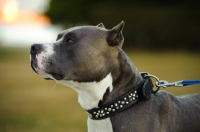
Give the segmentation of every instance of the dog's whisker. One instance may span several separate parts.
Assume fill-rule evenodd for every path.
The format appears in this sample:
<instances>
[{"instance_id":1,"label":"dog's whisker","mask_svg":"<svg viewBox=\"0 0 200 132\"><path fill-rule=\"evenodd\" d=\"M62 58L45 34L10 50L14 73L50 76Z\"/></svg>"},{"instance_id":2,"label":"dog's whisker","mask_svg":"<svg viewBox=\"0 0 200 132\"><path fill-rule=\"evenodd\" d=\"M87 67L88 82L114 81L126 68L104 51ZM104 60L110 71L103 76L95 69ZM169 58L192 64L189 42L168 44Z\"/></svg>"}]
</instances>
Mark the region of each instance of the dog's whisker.
<instances>
[{"instance_id":1,"label":"dog's whisker","mask_svg":"<svg viewBox=\"0 0 200 132\"><path fill-rule=\"evenodd\" d=\"M51 89L54 90L57 85L57 81L55 81L55 84L53 88Z\"/></svg>"}]
</instances>

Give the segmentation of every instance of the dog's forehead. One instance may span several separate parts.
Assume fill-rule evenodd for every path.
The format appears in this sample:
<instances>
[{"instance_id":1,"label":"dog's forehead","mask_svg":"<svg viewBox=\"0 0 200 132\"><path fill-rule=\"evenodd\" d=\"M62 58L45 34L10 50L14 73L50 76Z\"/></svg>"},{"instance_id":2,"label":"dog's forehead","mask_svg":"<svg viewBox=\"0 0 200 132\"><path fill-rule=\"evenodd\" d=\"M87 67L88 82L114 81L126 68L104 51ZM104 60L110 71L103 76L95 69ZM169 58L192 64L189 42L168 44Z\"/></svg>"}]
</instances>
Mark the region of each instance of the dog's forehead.
<instances>
[{"instance_id":1,"label":"dog's forehead","mask_svg":"<svg viewBox=\"0 0 200 132\"><path fill-rule=\"evenodd\" d=\"M64 35L69 33L80 34L86 34L93 33L91 34L98 33L102 33L100 34L105 33L106 29L100 28L96 26L80 26L76 27L70 28L66 30L65 30L58 35Z\"/></svg>"}]
</instances>

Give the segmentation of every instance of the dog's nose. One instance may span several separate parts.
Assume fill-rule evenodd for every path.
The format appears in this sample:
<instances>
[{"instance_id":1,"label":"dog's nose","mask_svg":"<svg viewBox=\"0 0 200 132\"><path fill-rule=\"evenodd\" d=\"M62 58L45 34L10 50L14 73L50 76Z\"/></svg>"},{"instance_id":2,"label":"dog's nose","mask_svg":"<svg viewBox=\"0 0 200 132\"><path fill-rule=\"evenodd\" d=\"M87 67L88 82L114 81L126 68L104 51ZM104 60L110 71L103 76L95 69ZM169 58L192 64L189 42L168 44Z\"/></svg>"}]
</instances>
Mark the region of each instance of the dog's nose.
<instances>
[{"instance_id":1,"label":"dog's nose","mask_svg":"<svg viewBox=\"0 0 200 132\"><path fill-rule=\"evenodd\" d=\"M33 54L37 54L42 51L42 47L44 47L40 44L33 44L31 47L30 53Z\"/></svg>"}]
</instances>

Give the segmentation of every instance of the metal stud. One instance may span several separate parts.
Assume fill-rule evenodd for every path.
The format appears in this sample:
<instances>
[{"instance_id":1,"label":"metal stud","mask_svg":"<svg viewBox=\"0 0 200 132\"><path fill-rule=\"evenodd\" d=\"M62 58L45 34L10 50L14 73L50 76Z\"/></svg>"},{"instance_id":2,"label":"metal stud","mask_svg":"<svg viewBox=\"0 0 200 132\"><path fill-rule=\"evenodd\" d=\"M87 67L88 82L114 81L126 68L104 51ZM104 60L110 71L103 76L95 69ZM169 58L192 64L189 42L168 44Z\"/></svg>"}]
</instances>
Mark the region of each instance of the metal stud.
<instances>
[{"instance_id":1,"label":"metal stud","mask_svg":"<svg viewBox=\"0 0 200 132\"><path fill-rule=\"evenodd\" d=\"M130 103L134 100L138 100L136 99L140 96L137 95L137 91L135 91L131 93L123 98L125 100L123 101L117 101L117 102L112 104L111 106L110 104L110 108L109 108L106 107L102 109L97 111L93 111L93 114L88 114L88 115L91 119L93 115L93 117L95 116L97 118L105 116L106 114L109 115L110 113L111 111L111 113L120 110L118 109L123 109L124 105L123 107L124 103L125 105Z\"/></svg>"}]
</instances>

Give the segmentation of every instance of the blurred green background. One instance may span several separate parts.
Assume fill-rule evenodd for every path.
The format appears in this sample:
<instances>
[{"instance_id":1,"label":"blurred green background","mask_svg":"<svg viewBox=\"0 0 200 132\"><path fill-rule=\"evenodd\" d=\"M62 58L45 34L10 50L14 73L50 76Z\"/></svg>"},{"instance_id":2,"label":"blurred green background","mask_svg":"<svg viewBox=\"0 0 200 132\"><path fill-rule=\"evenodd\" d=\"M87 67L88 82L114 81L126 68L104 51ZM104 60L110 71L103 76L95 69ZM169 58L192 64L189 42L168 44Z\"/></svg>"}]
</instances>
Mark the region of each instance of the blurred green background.
<instances>
[{"instance_id":1,"label":"blurred green background","mask_svg":"<svg viewBox=\"0 0 200 132\"><path fill-rule=\"evenodd\" d=\"M47 5L46 10L41 13L48 16L51 20L51 25L59 26L63 29L78 25L96 25L102 21L107 28L111 28L123 20L126 24L123 32L125 40L123 48L134 63L140 72L148 72L156 76L161 79L171 82L186 79L200 79L200 10L199 1L173 0L175 1L157 0L150 1L144 0L141 1L137 0L134 1L128 0L121 1L117 0L104 1L80 0L51 0ZM87 131L87 126L86 122L87 118L86 112L81 108L77 101L77 93L71 89L56 83L55 81L47 81L32 71L29 62L29 48L31 43L20 47L16 45L12 46L6 46L1 36L3 32L0 33L0 132L83 132ZM172 87L161 90L166 90L176 95L180 95L200 92L200 85L183 87ZM34 36L27 34L20 39L31 38ZM2 24L0 20L0 30L8 25ZM34 39L34 43L40 42L40 39ZM56 35L50 39L56 40ZM30 28L28 32L33 32ZM12 39L11 37L6 40Z\"/></svg>"},{"instance_id":2,"label":"blurred green background","mask_svg":"<svg viewBox=\"0 0 200 132\"><path fill-rule=\"evenodd\" d=\"M198 51L200 50L200 0L150 0L152 1L146 0L103 0L99 1L89 0L69 0L64 2L64 0L51 0L49 7L46 13L52 20L53 23L62 23L64 27L68 27L76 25L83 25L87 24L96 25L101 22L103 22L107 28L111 28L115 25L124 20L126 24L124 30L124 34L126 45L124 45L124 48L134 48L149 49L153 50L169 48L167 49L182 49L187 48L187 50Z\"/></svg>"}]
</instances>

